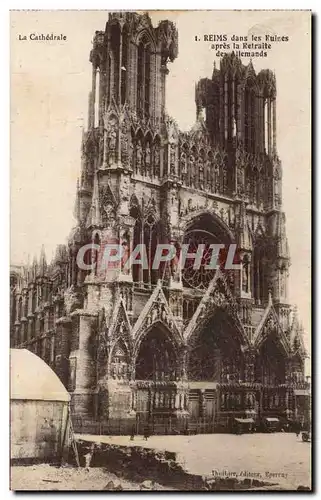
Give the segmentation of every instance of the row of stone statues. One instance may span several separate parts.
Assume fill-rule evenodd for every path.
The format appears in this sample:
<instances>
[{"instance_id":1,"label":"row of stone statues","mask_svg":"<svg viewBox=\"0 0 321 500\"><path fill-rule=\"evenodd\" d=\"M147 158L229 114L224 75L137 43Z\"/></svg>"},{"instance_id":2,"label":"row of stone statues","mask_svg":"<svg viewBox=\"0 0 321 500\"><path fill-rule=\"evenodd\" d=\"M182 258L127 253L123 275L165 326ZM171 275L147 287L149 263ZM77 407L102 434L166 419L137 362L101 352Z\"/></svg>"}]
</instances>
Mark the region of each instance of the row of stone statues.
<instances>
[{"instance_id":1,"label":"row of stone statues","mask_svg":"<svg viewBox=\"0 0 321 500\"><path fill-rule=\"evenodd\" d=\"M201 190L215 193L216 192L225 193L228 187L227 166L226 162L222 161L217 161L212 157L205 158L196 154L190 154L184 151L180 154L179 170L181 179L183 184Z\"/></svg>"},{"instance_id":2,"label":"row of stone statues","mask_svg":"<svg viewBox=\"0 0 321 500\"><path fill-rule=\"evenodd\" d=\"M151 178L160 176L160 146L157 142L153 143L147 142L143 143L143 142L139 140L131 145L131 165L134 173L139 175L151 177Z\"/></svg>"}]
</instances>

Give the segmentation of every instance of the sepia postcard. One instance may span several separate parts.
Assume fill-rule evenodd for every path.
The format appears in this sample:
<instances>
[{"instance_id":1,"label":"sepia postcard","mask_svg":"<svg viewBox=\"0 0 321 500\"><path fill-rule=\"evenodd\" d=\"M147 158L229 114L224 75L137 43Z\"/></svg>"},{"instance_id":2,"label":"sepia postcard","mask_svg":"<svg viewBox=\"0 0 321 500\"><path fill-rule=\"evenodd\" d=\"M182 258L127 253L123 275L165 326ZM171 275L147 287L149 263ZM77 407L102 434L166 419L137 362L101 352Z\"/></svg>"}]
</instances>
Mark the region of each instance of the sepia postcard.
<instances>
[{"instance_id":1,"label":"sepia postcard","mask_svg":"<svg viewBox=\"0 0 321 500\"><path fill-rule=\"evenodd\" d=\"M311 272L311 11L222 11L25 11L10 11L11 134L10 399L11 454L10 459L11 490L40 490L295 491L312 490L310 330Z\"/></svg>"}]
</instances>

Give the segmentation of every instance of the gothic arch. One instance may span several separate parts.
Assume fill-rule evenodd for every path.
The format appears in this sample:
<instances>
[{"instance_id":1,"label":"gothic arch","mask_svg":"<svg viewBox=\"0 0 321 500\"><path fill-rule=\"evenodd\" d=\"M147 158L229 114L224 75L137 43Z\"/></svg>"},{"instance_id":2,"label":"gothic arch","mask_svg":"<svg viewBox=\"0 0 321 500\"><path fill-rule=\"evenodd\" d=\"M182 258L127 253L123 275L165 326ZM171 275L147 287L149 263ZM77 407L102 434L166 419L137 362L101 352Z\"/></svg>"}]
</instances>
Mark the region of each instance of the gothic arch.
<instances>
[{"instance_id":1,"label":"gothic arch","mask_svg":"<svg viewBox=\"0 0 321 500\"><path fill-rule=\"evenodd\" d=\"M138 47L140 43L146 44L144 45L150 44L153 52L157 51L156 50L156 42L152 32L152 25L150 29L145 27L141 28L137 33L134 39L134 42Z\"/></svg>"},{"instance_id":2,"label":"gothic arch","mask_svg":"<svg viewBox=\"0 0 321 500\"><path fill-rule=\"evenodd\" d=\"M140 140L142 144L144 140L144 132L142 128L140 127L139 127L135 130L134 135L135 133L135 139L136 141Z\"/></svg>"},{"instance_id":3,"label":"gothic arch","mask_svg":"<svg viewBox=\"0 0 321 500\"><path fill-rule=\"evenodd\" d=\"M194 328L187 328L185 335L185 341L187 345L193 345L193 343L198 337L200 333L206 326L210 322L218 315L227 323L230 325L231 331L233 330L235 338L243 347L248 347L248 340L243 330L241 321L236 315L236 311L233 312L233 306L228 304L228 300L223 307L221 305L215 304L215 296L214 298L214 302L210 303L208 307L202 307L202 301L199 306L203 309L202 315L197 315L198 311L194 312L197 317Z\"/></svg>"},{"instance_id":4,"label":"gothic arch","mask_svg":"<svg viewBox=\"0 0 321 500\"><path fill-rule=\"evenodd\" d=\"M226 320L230 323L240 342L245 348L249 346L249 340L245 332L237 311L237 306L233 295L227 283L227 281L224 275L220 269L218 269L215 274L215 275L200 302L184 333L184 341L188 344L190 343L190 339L195 338L206 325L210 318L212 318L217 312L219 310L223 311Z\"/></svg>"},{"instance_id":5,"label":"gothic arch","mask_svg":"<svg viewBox=\"0 0 321 500\"><path fill-rule=\"evenodd\" d=\"M176 380L178 369L180 346L174 332L169 330L167 326L160 320L158 320L141 333L135 342L134 347L133 360L135 368L135 378L145 380Z\"/></svg>"},{"instance_id":6,"label":"gothic arch","mask_svg":"<svg viewBox=\"0 0 321 500\"><path fill-rule=\"evenodd\" d=\"M141 207L138 200L137 196L134 194L131 195L129 206L129 214L135 219L139 218L141 215Z\"/></svg>"},{"instance_id":7,"label":"gothic arch","mask_svg":"<svg viewBox=\"0 0 321 500\"><path fill-rule=\"evenodd\" d=\"M93 229L92 236L92 241L93 241L98 238L101 240L101 231L99 229L95 229L94 231Z\"/></svg>"},{"instance_id":8,"label":"gothic arch","mask_svg":"<svg viewBox=\"0 0 321 500\"><path fill-rule=\"evenodd\" d=\"M136 220L133 232L133 248L135 248L139 245L145 245L144 249L146 252L148 263L148 269L143 269L140 264L133 264L133 268L132 270L134 282L142 282L152 284L156 284L159 276L158 271L153 269L152 266L157 245L162 233L161 228L161 222L157 217L154 210L150 207L144 214L138 209L137 205L133 205L130 209L130 215Z\"/></svg>"},{"instance_id":9,"label":"gothic arch","mask_svg":"<svg viewBox=\"0 0 321 500\"><path fill-rule=\"evenodd\" d=\"M186 340L188 348L187 359L187 366L188 376L190 380L203 380L221 382L233 381L237 382L243 379L243 349L247 345L244 338L240 333L238 326L226 310L219 307L207 316L207 318Z\"/></svg>"},{"instance_id":10,"label":"gothic arch","mask_svg":"<svg viewBox=\"0 0 321 500\"><path fill-rule=\"evenodd\" d=\"M194 259L186 259L184 267L182 271L182 277L184 286L201 289L206 289L215 274L216 269L207 269L206 266L210 263L213 251L210 246L213 244L225 244L225 249L220 249L219 258L221 263L226 258L229 244L235 241L232 233L225 222L216 215L211 212L203 212L195 217L195 216L185 225L185 229L183 243L188 246L188 253L195 253L199 245L204 245L204 249L202 261L199 269L194 269Z\"/></svg>"},{"instance_id":11,"label":"gothic arch","mask_svg":"<svg viewBox=\"0 0 321 500\"><path fill-rule=\"evenodd\" d=\"M286 382L288 355L288 350L286 349L279 336L277 330L273 330L268 334L257 348L258 353L255 364L255 381L258 382L271 385L285 384Z\"/></svg>"},{"instance_id":12,"label":"gothic arch","mask_svg":"<svg viewBox=\"0 0 321 500\"><path fill-rule=\"evenodd\" d=\"M162 144L162 140L160 135L158 134L160 133L155 133L153 140L154 143L158 142L160 146Z\"/></svg>"},{"instance_id":13,"label":"gothic arch","mask_svg":"<svg viewBox=\"0 0 321 500\"><path fill-rule=\"evenodd\" d=\"M202 224L204 224L208 227L212 228L218 227L223 238L222 242L233 243L235 242L235 237L232 231L226 223L215 212L208 210L201 209L196 215L195 212L183 218L185 223L183 229L184 233L186 233L197 228Z\"/></svg>"},{"instance_id":14,"label":"gothic arch","mask_svg":"<svg viewBox=\"0 0 321 500\"><path fill-rule=\"evenodd\" d=\"M254 345L255 349L260 349L262 345L266 340L269 336L274 335L277 342L280 344L281 348L287 356L290 354L290 344L288 339L281 327L278 317L273 306L272 301L271 295L269 295L269 303L267 307L263 316L262 320L258 326L256 333L255 332Z\"/></svg>"}]
</instances>

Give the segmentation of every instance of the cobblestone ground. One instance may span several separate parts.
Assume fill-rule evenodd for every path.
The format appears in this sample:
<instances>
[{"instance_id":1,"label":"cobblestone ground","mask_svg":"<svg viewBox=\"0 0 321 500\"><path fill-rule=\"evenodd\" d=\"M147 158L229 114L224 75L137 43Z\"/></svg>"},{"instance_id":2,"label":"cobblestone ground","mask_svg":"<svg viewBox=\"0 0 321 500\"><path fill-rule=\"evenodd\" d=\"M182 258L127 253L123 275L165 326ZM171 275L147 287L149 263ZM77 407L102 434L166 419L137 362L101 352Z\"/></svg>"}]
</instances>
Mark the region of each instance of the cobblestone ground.
<instances>
[{"instance_id":1,"label":"cobblestone ground","mask_svg":"<svg viewBox=\"0 0 321 500\"><path fill-rule=\"evenodd\" d=\"M135 441L130 441L128 436L81 436L81 438L93 441L120 444L128 446L139 446L176 452L178 460L188 472L204 475L208 475L212 473L222 476L236 476L249 477L271 481L290 489L297 489L298 485L311 486L310 472L311 468L311 448L310 443L305 443L293 433L272 433L270 434L245 434L241 435L217 434L190 436L152 436L146 441L141 437L135 437Z\"/></svg>"}]
</instances>

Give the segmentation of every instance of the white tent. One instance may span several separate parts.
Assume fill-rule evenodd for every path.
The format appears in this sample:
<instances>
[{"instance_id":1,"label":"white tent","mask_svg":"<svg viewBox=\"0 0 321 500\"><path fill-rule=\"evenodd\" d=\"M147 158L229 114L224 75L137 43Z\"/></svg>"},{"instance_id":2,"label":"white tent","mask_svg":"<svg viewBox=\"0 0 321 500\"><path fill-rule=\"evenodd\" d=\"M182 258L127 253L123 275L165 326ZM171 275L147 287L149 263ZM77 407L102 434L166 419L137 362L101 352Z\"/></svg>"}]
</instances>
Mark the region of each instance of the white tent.
<instances>
[{"instance_id":1,"label":"white tent","mask_svg":"<svg viewBox=\"0 0 321 500\"><path fill-rule=\"evenodd\" d=\"M60 460L66 436L68 420L68 407L70 399L70 395L54 371L40 358L26 349L10 349L11 381L11 459L15 461L35 460L52 462Z\"/></svg>"}]
</instances>

